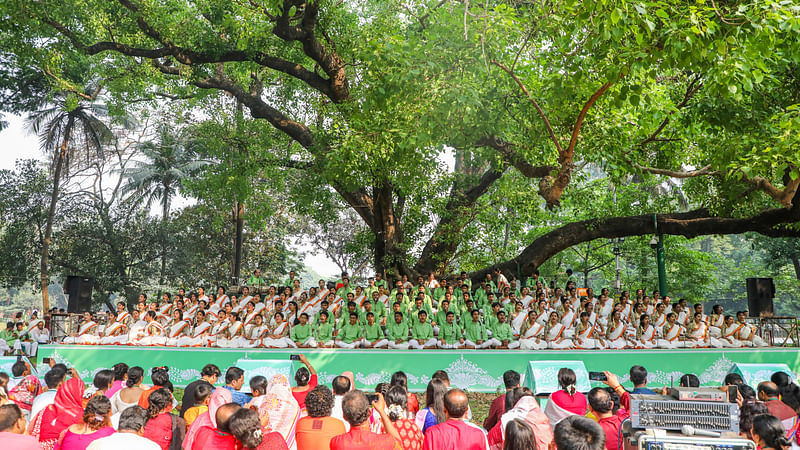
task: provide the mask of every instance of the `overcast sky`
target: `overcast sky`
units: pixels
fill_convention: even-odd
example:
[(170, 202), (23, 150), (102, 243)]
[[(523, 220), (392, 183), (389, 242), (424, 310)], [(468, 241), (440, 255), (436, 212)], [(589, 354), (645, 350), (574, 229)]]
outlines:
[[(36, 136), (30, 134), (26, 131), (23, 118), (18, 116), (4, 115), (4, 120), (9, 121), (9, 126), (0, 132), (0, 153), (0, 169), (14, 169), (16, 159), (43, 159), (42, 153), (39, 151), (38, 140)], [(306, 254), (304, 262), (312, 269), (324, 277), (332, 276), (339, 271), (337, 266), (329, 259), (322, 254)], [(296, 248), (301, 251), (308, 252), (312, 247), (304, 245)], [(290, 243), (290, 248), (295, 246)]]

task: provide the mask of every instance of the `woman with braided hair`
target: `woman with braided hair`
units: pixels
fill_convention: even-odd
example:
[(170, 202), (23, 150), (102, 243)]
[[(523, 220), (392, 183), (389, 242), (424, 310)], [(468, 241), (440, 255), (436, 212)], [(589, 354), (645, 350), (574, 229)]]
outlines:
[(396, 385), (389, 388), (385, 395), (386, 403), (388, 407), (388, 415), (401, 437), (401, 443), (403, 450), (421, 450), (423, 446), (423, 433), (414, 421), (409, 419), (410, 414), (407, 408), (407, 395), (406, 390)]
[(148, 400), (147, 412), (149, 419), (144, 428), (144, 432), (143, 436), (159, 445), (162, 450), (168, 450), (172, 441), (173, 433), (173, 420), (168, 412), (172, 409), (172, 396), (168, 389), (162, 387), (157, 389), (150, 394)]
[(91, 442), (114, 433), (114, 430), (110, 423), (111, 405), (110, 400), (102, 394), (91, 398), (84, 409), (83, 415), (81, 421), (69, 427), (61, 433), (55, 447), (56, 450), (85, 450)]

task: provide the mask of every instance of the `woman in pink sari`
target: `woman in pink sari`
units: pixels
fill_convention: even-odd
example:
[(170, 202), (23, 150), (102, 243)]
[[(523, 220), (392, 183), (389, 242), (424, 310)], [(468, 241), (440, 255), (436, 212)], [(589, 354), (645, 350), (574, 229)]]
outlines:
[(489, 431), (488, 438), (490, 450), (502, 450), (506, 439), (506, 427), (513, 419), (520, 419), (529, 425), (533, 430), (537, 448), (542, 449), (547, 449), (553, 440), (553, 435), (548, 418), (539, 406), (533, 392), (528, 388), (518, 387), (506, 393), (506, 412), (501, 416), (501, 420)]
[(557, 377), (561, 390), (555, 392), (550, 395), (544, 412), (550, 422), (551, 430), (558, 422), (571, 415), (578, 415), (582, 416), (586, 414), (588, 410), (588, 403), (584, 394), (577, 392), (576, 383), (576, 376), (573, 370), (568, 368), (560, 368)]
[(41, 411), (30, 421), (28, 433), (37, 438), (43, 450), (53, 450), (61, 433), (71, 426), (78, 423), (82, 420), (84, 411), (82, 403), (85, 386), (82, 380), (78, 378), (70, 378), (59, 387), (53, 404), (46, 407)]
[(216, 412), (222, 405), (232, 402), (232, 398), (231, 391), (224, 388), (217, 388), (210, 397), (207, 411), (199, 415), (188, 429), (183, 441), (182, 448), (185, 450), (190, 450), (199, 430), (205, 427), (212, 428), (216, 428)]
[(279, 432), (283, 437), (290, 450), (296, 450), (295, 433), (296, 426), (300, 416), (300, 408), (296, 400), (292, 394), (290, 382), (286, 376), (282, 374), (276, 374), (270, 379), (265, 397), (259, 409), (259, 414), (263, 416), (266, 413), (269, 417), (268, 427), (270, 432)]

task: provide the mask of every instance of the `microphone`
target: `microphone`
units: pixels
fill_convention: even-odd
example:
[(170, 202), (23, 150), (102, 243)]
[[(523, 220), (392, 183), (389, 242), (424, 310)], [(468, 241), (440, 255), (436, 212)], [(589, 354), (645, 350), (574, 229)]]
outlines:
[(721, 433), (717, 432), (698, 429), (690, 425), (683, 425), (681, 429), (682, 434), (689, 436), (696, 435), (696, 436), (713, 437), (720, 437)]

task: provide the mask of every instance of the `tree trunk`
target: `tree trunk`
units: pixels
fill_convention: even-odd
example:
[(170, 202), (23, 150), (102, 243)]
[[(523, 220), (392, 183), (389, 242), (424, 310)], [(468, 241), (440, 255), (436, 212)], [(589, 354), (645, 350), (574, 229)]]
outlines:
[(163, 183), (162, 213), (161, 234), (161, 248), (162, 246), (161, 265), (160, 270), (158, 296), (161, 297), (161, 291), (165, 281), (165, 277), (167, 253), (166, 237), (167, 227), (169, 219), (170, 201), (170, 193), (169, 195), (170, 182), (166, 179)]
[(50, 308), (48, 286), (49, 288), (49, 247), (51, 242), (53, 225), (59, 191), (60, 180), (64, 162), (66, 159), (67, 148), (74, 123), (74, 119), (71, 115), (64, 130), (64, 138), (59, 150), (57, 156), (53, 177), (53, 184), (44, 237), (42, 244), (42, 249), (40, 265), (41, 271), (42, 306), (44, 315)]
[(796, 280), (800, 280), (800, 260), (796, 257), (792, 257), (792, 262), (796, 276)]
[(242, 252), (243, 246), (243, 233), (244, 221), (243, 217), (245, 204), (235, 201), (233, 208), (234, 242), (232, 272), (232, 280), (239, 284), (241, 284), (239, 279), (241, 275)]
[(379, 273), (385, 273), (387, 277), (397, 278), (405, 274), (410, 277), (415, 274), (410, 273), (405, 262), (405, 253), (400, 247), (402, 239), (399, 223), (399, 219), (395, 214), (393, 202), (393, 195), (391, 186), (387, 184), (373, 187), (373, 199), (374, 223), (373, 232), (375, 236), (375, 270)]

